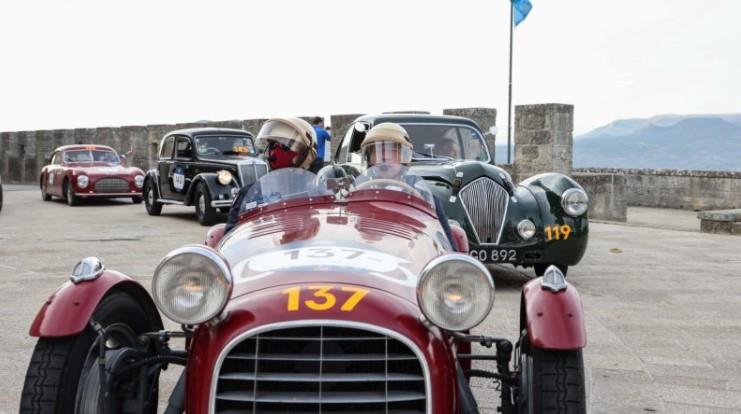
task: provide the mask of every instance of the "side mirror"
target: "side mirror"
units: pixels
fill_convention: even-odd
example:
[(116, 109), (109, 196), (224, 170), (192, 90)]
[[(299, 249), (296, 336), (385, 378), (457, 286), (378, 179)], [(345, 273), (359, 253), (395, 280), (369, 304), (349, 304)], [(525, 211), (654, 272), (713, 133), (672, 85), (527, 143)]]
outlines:
[(455, 220), (450, 220), (449, 222), (451, 229), (452, 235), (457, 247), (457, 251), (461, 253), (468, 254), (469, 249), (469, 245), (467, 236), (465, 231)]
[(208, 247), (215, 248), (216, 246), (224, 236), (225, 224), (221, 223), (213, 226), (208, 230), (206, 237), (205, 243)]
[(361, 122), (357, 122), (353, 126), (356, 132), (363, 133), (367, 132), (369, 129), (369, 125), (365, 123)]

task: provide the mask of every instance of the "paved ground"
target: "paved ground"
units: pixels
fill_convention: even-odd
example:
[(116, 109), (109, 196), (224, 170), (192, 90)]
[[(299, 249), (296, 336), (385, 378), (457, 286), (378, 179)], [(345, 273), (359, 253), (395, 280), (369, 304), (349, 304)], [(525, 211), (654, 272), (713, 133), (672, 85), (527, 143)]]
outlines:
[[(593, 223), (589, 249), (583, 263), (569, 271), (569, 279), (581, 292), (588, 323), (588, 346), (585, 350), (591, 413), (661, 412), (672, 413), (741, 413), (741, 237), (735, 236), (699, 234), (694, 212), (676, 210), (630, 209), (628, 225)], [(0, 413), (16, 413), (26, 366), (36, 340), (27, 336), (28, 327), (43, 300), (63, 282), (77, 259), (94, 254), (102, 258), (108, 266), (131, 275), (148, 287), (152, 270), (163, 254), (185, 243), (201, 243), (206, 230), (195, 223), (191, 209), (166, 206), (162, 218), (147, 217), (142, 205), (111, 201), (70, 208), (59, 201), (43, 203), (36, 191), (27, 187), (5, 186), (5, 205), (0, 215), (0, 301), (4, 313), (0, 321), (0, 346), (4, 351), (0, 360)], [(495, 271), (499, 295), (493, 313), (477, 331), (514, 338), (517, 328), (519, 289), (533, 274), (504, 268)], [(484, 412), (494, 413), (498, 395), (491, 384), (476, 380), (475, 391)], [(168, 381), (177, 373), (169, 372)]]

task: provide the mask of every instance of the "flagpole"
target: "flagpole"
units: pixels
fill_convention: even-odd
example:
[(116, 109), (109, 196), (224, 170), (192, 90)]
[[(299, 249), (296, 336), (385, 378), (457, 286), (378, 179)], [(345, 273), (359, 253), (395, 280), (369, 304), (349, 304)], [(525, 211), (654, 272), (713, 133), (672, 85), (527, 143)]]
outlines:
[(510, 20), (509, 65), (509, 80), (508, 103), (508, 120), (507, 124), (508, 128), (507, 139), (507, 163), (511, 165), (511, 128), (512, 118), (511, 114), (512, 108), (512, 89), (513, 45), (514, 8), (512, 0), (510, 0)]

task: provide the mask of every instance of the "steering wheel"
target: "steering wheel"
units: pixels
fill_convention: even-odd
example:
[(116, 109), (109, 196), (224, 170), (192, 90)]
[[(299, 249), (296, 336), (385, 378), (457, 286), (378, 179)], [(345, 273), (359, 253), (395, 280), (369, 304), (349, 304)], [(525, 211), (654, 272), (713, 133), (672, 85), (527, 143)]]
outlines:
[(358, 190), (373, 189), (384, 189), (388, 187), (400, 187), (407, 192), (420, 198), (424, 198), (420, 192), (416, 189), (410, 185), (402, 181), (393, 179), (374, 179), (367, 181), (360, 184), (355, 187), (356, 191)]

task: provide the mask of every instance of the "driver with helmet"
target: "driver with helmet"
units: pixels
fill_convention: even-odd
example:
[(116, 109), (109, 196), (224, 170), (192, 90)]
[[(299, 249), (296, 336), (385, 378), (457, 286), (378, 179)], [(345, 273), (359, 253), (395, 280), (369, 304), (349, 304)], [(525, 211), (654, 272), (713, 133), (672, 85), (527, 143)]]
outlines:
[(372, 179), (393, 179), (401, 181), (431, 196), (433, 200), (437, 216), (453, 249), (458, 250), (446, 215), (440, 200), (430, 192), (422, 178), (408, 173), (408, 165), (412, 162), (413, 145), (406, 130), (399, 124), (387, 122), (376, 125), (369, 130), (361, 144), (360, 150), (364, 167), (371, 170), (354, 181), (356, 185)]
[[(264, 151), (262, 156), (267, 162), (271, 171), (292, 167), (307, 170), (316, 158), (316, 135), (313, 127), (307, 122), (299, 118), (290, 117), (286, 118), (271, 118), (264, 123), (256, 139), (256, 146)], [(245, 200), (246, 196), (253, 184), (248, 184), (241, 188), (239, 193), (231, 207), (224, 230), (224, 235), (236, 226), (239, 217), (240, 209), (243, 204), (255, 200)]]

